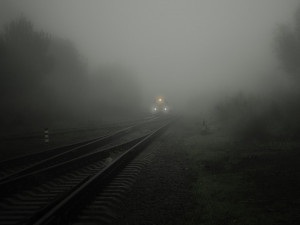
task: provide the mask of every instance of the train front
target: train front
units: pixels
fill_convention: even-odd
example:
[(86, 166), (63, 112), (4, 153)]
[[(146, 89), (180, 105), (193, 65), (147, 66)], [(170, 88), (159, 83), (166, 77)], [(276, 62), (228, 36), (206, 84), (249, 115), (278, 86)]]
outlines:
[(152, 108), (152, 112), (157, 114), (161, 114), (164, 113), (164, 114), (168, 113), (169, 109), (169, 108), (165, 99), (161, 97), (160, 97), (156, 99), (154, 104)]

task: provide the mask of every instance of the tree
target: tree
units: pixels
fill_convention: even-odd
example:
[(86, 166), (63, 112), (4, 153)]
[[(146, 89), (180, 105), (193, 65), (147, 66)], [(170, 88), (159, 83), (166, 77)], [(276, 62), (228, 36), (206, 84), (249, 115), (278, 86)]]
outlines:
[(85, 67), (81, 60), (76, 48), (70, 41), (63, 40), (51, 37), (51, 39), (49, 34), (35, 30), (31, 22), (25, 18), (21, 18), (6, 25), (0, 39), (0, 95), (1, 105), (0, 118), (1, 124), (17, 125), (28, 124), (48, 124), (55, 120), (70, 118), (81, 108), (85, 97), (83, 93), (87, 88), (87, 80)]
[(5, 122), (21, 123), (26, 120), (33, 117), (35, 112), (37, 112), (37, 107), (41, 102), (42, 91), (40, 86), (43, 79), (50, 71), (50, 67), (48, 54), (48, 50), (50, 39), (48, 35), (42, 32), (38, 32), (33, 29), (32, 23), (25, 18), (21, 18), (11, 22), (5, 26), (4, 31), (1, 37), (1, 54), (0, 58), (1, 62), (0, 77), (0, 96), (2, 105), (1, 116), (2, 121)]
[(294, 26), (293, 28), (290, 27), (286, 25), (280, 25), (276, 33), (275, 39), (276, 47), (275, 49), (278, 57), (281, 62), (283, 69), (288, 73), (295, 77), (299, 77), (300, 75), (300, 6), (295, 15)]
[(298, 36), (297, 32), (292, 30), (292, 29), (287, 26), (281, 25), (278, 29), (276, 37), (276, 50), (278, 57), (280, 60), (285, 71), (295, 76), (299, 73), (300, 68), (299, 59), (300, 54), (299, 47), (299, 41), (297, 37)]
[(56, 110), (55, 114), (71, 115), (82, 112), (85, 107), (83, 106), (86, 102), (88, 86), (87, 71), (85, 64), (83, 63), (79, 53), (74, 45), (71, 41), (57, 38), (54, 38), (50, 44), (49, 50), (49, 54), (52, 60), (52, 69), (50, 74), (45, 78), (44, 83), (44, 87), (51, 95), (49, 100), (52, 110)]

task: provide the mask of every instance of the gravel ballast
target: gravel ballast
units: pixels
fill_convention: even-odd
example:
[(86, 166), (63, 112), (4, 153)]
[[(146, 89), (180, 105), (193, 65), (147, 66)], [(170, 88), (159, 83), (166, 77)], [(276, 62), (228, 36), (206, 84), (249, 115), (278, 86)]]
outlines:
[(183, 146), (180, 129), (175, 126), (170, 127), (167, 132), (155, 141), (146, 151), (154, 151), (154, 156), (151, 161), (141, 172), (127, 197), (124, 200), (124, 205), (115, 224), (128, 224), (132, 225), (153, 224), (173, 224), (184, 224), (184, 218), (193, 206), (194, 202), (191, 193), (193, 178), (189, 171), (189, 164), (187, 156)]

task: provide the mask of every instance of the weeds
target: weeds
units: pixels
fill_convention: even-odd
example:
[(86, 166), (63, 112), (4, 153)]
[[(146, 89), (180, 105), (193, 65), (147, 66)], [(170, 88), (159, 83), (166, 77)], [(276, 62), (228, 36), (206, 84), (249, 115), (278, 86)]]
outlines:
[(191, 163), (190, 168), (191, 172), (197, 174), (198, 180), (194, 183), (193, 194), (197, 204), (194, 211), (187, 213), (184, 217), (182, 224), (187, 224), (191, 225), (195, 224), (212, 225), (222, 224), (234, 225), (239, 224), (243, 225), (292, 224), (300, 224), (300, 194), (298, 193), (300, 189), (300, 166), (299, 164), (300, 154), (298, 150), (300, 144), (295, 142), (272, 142), (268, 144), (257, 143), (247, 144), (240, 142), (235, 142), (229, 138), (225, 138), (219, 134), (215, 134), (207, 136), (198, 135), (185, 137), (184, 142), (186, 147), (186, 151), (190, 158)]

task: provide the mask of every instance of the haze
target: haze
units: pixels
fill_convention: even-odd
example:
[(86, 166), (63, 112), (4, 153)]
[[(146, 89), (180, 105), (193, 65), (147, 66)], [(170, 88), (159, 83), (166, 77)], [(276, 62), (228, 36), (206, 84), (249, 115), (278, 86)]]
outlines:
[(150, 101), (158, 95), (166, 96), (172, 103), (183, 104), (196, 95), (205, 96), (238, 90), (252, 90), (256, 92), (260, 89), (264, 78), (262, 74), (275, 68), (272, 41), (277, 24), (288, 23), (293, 19), (294, 8), (298, 5), (296, 0), (229, 0), (169, 1), (154, 0), (150, 1), (130, 0), (125, 1), (71, 0), (54, 0), (50, 1), (30, 0), (15, 0), (5, 1), (1, 0), (1, 19), (3, 23), (22, 15), (32, 21), (36, 28), (48, 32), (52, 35), (73, 40), (84, 60), (93, 72), (101, 65), (115, 63), (124, 65), (134, 70), (143, 91), (145, 101)]

